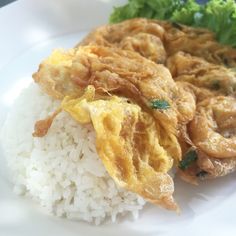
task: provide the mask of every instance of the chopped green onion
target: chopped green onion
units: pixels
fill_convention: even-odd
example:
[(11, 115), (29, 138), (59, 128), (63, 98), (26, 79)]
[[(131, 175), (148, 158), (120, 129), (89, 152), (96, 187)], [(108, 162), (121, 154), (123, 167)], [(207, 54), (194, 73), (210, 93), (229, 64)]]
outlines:
[(195, 149), (191, 148), (190, 149), (187, 153), (186, 153), (181, 161), (180, 160), (179, 167), (180, 169), (185, 170), (193, 164), (197, 159), (197, 153)]
[(156, 109), (166, 109), (170, 108), (170, 105), (166, 100), (159, 99), (151, 101), (151, 108)]

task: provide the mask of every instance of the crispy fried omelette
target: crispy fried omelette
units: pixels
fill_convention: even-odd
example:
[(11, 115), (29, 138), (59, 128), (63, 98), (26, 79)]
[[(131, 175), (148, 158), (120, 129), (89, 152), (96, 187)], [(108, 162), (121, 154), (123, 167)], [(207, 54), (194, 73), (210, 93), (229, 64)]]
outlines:
[(56, 115), (63, 110), (67, 112), (80, 124), (92, 124), (96, 134), (96, 146), (98, 154), (109, 174), (118, 185), (136, 193), (153, 203), (176, 212), (179, 208), (173, 197), (174, 183), (168, 172), (174, 165), (179, 167), (179, 175), (185, 180), (196, 184), (198, 179), (213, 178), (225, 175), (236, 169), (236, 142), (235, 138), (236, 104), (235, 96), (236, 86), (236, 74), (234, 70), (236, 63), (236, 50), (222, 45), (216, 42), (212, 33), (206, 30), (193, 28), (166, 22), (139, 18), (125, 21), (118, 24), (101, 26), (93, 31), (75, 47), (67, 51), (56, 50), (40, 64), (38, 71), (33, 76), (34, 80), (48, 95), (61, 100), (61, 106), (51, 116), (36, 122), (34, 136), (42, 137), (46, 135)]

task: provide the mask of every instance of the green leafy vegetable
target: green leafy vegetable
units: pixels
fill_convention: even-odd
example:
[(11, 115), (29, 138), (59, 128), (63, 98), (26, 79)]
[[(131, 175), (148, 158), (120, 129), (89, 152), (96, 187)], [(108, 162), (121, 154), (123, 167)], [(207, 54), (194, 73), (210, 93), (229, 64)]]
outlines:
[(197, 159), (197, 154), (196, 150), (191, 148), (184, 156), (182, 160), (180, 161), (179, 166), (180, 169), (185, 170), (193, 164)]
[(184, 24), (195, 27), (200, 27), (207, 28), (215, 33), (216, 37), (220, 43), (228, 45), (236, 48), (236, 4), (234, 0), (211, 0), (206, 4), (202, 5), (198, 4), (195, 0), (189, 0), (185, 1), (181, 0), (147, 0), (149, 1), (141, 0), (129, 0), (127, 4), (120, 7), (116, 7), (110, 17), (110, 23), (116, 23), (128, 19), (138, 17), (144, 17), (154, 19), (167, 20), (178, 23)]
[(170, 105), (167, 101), (163, 100), (154, 100), (152, 101), (151, 102), (151, 108), (156, 109), (166, 109), (170, 108)]
[(172, 16), (173, 12), (177, 9), (180, 9), (184, 4), (185, 3), (181, 0), (151, 0), (147, 1), (143, 0), (129, 0), (127, 4), (123, 6), (119, 7), (115, 7), (113, 12), (110, 17), (110, 21), (111, 23), (115, 23), (120, 22), (127, 19), (138, 17), (143, 17), (161, 19), (163, 20), (168, 19)]
[(221, 43), (231, 45), (232, 47), (236, 47), (236, 4), (234, 0), (211, 0), (201, 10), (202, 16), (201, 20), (198, 22), (196, 22), (196, 26), (204, 27), (209, 29), (214, 32), (215, 32), (217, 38)]
[(179, 10), (175, 10), (172, 15), (170, 19), (173, 21), (178, 22), (182, 24), (190, 25), (194, 25), (195, 21), (195, 14), (201, 11), (202, 7), (193, 0), (190, 0), (186, 2)]
[[(171, 18), (172, 15), (174, 11), (181, 8), (184, 4), (185, 3), (181, 0), (174, 0), (176, 1), (170, 0), (160, 0), (158, 1), (151, 0), (147, 1), (143, 1), (152, 9), (153, 13), (154, 11), (153, 18), (161, 19), (163, 20)], [(131, 1), (133, 0), (129, 0)]]
[[(119, 22), (124, 20), (132, 18), (137, 17), (137, 13), (138, 15), (142, 10), (143, 12), (144, 6), (144, 1), (142, 0), (134, 0), (136, 1), (131, 0), (127, 5), (120, 7), (115, 7), (113, 12), (111, 16), (110, 17), (110, 22), (115, 23), (115, 22)], [(147, 15), (149, 11), (150, 13), (150, 9), (145, 9), (145, 10), (147, 13)], [(151, 16), (150, 14), (148, 18), (151, 18)]]

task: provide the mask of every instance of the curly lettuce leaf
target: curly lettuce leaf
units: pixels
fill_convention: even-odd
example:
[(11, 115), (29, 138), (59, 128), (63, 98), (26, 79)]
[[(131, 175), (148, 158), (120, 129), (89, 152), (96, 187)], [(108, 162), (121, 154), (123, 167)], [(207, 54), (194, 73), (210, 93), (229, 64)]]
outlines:
[(195, 14), (201, 12), (202, 6), (196, 3), (195, 0), (188, 0), (183, 6), (183, 7), (178, 10), (175, 10), (172, 15), (169, 19), (170, 19), (175, 22), (177, 22), (183, 24), (190, 25), (194, 25), (195, 23)]
[(185, 3), (181, 0), (174, 0), (176, 1), (170, 0), (158, 0), (160, 1), (154, 0), (148, 0), (150, 1), (146, 1), (147, 6), (152, 9), (153, 13), (154, 11), (153, 17), (158, 19), (163, 20), (171, 18), (171, 15), (172, 17), (174, 11), (181, 8), (184, 4)]
[(228, 1), (220, 0), (210, 0), (204, 7), (201, 12), (202, 16), (199, 22), (195, 22), (195, 26), (198, 26), (207, 28), (212, 31), (216, 34), (216, 38), (223, 44), (225, 44), (229, 45), (233, 47), (236, 47), (236, 4), (234, 0), (226, 0)]
[(170, 18), (175, 10), (180, 8), (185, 3), (181, 0), (151, 0), (147, 1), (143, 0), (129, 0), (127, 4), (123, 6), (114, 8), (113, 12), (110, 17), (110, 23), (117, 23), (127, 19), (138, 17), (154, 18), (163, 20), (168, 19)]
[[(110, 23), (117, 23), (127, 19), (129, 19), (137, 17), (140, 12), (145, 11), (147, 15), (145, 16), (148, 18), (152, 18), (150, 14), (151, 10), (151, 9), (148, 8), (148, 9), (144, 7), (145, 3), (145, 1), (143, 0), (129, 0), (128, 4), (125, 5), (120, 7), (114, 7), (113, 13), (111, 14), (109, 19)], [(143, 17), (145, 17), (144, 15)]]

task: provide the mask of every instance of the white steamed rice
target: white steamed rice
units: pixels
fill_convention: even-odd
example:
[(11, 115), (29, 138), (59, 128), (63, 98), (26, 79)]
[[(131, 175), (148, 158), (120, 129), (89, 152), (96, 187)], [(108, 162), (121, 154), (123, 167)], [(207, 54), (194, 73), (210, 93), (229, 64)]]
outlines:
[(95, 142), (95, 135), (91, 126), (82, 126), (75, 122), (67, 113), (63, 112), (58, 115), (48, 133), (44, 138), (33, 138), (32, 133), (35, 121), (45, 118), (58, 107), (59, 102), (44, 94), (37, 85), (31, 84), (28, 88), (24, 90), (18, 98), (11, 110), (1, 132), (1, 142), (6, 153), (7, 162), (12, 174), (12, 180), (14, 184), (14, 191), (18, 194), (29, 196), (37, 201), (51, 213), (59, 216), (66, 217), (70, 219), (82, 220), (99, 224), (106, 219), (111, 219), (114, 223), (118, 215), (125, 215), (130, 213), (137, 219), (138, 213), (143, 207), (146, 202), (139, 196), (118, 187), (108, 174), (105, 169), (101, 161), (96, 153)]

